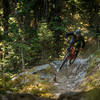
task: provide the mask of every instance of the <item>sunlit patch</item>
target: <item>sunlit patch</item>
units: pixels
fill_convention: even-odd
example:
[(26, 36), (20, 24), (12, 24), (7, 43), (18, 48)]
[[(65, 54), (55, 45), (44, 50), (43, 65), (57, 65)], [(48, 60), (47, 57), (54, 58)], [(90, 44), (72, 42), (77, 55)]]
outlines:
[(79, 14), (75, 14), (74, 17), (74, 18), (78, 20), (80, 18), (81, 18)]
[(16, 21), (15, 17), (10, 17), (9, 19), (9, 23), (16, 23)]
[(1, 26), (0, 25), (0, 30), (3, 31), (4, 31), (3, 27)]

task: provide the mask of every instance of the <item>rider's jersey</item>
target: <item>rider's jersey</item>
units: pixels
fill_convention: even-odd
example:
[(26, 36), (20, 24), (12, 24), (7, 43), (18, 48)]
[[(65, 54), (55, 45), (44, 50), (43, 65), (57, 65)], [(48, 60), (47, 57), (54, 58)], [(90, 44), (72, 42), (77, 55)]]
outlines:
[(78, 38), (75, 34), (74, 36), (74, 32), (68, 32), (67, 34), (66, 32), (65, 38), (68, 39), (69, 35), (71, 37), (70, 40), (69, 46), (75, 45), (76, 42), (76, 47), (79, 48), (84, 48), (85, 46), (85, 42), (83, 36), (81, 34)]

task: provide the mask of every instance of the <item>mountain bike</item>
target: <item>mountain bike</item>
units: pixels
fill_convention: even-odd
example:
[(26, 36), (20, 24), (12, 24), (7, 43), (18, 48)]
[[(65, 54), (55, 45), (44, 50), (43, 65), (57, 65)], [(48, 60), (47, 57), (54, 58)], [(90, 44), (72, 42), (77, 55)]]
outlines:
[(61, 70), (63, 66), (66, 62), (69, 62), (69, 65), (73, 64), (77, 56), (78, 52), (77, 48), (73, 47), (72, 46), (69, 52), (67, 50), (67, 52), (59, 68)]

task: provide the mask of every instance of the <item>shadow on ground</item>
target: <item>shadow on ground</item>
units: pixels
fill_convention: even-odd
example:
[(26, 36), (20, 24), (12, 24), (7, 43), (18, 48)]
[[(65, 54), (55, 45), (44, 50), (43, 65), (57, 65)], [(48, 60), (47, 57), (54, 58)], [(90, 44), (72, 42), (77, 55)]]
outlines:
[(0, 100), (100, 100), (100, 88), (96, 88), (89, 91), (85, 92), (72, 92), (61, 94), (58, 99), (43, 98), (35, 95), (29, 94), (8, 94), (0, 95)]
[(89, 91), (85, 92), (73, 92), (61, 94), (59, 98), (57, 99), (60, 100), (100, 100), (100, 88), (96, 88)]

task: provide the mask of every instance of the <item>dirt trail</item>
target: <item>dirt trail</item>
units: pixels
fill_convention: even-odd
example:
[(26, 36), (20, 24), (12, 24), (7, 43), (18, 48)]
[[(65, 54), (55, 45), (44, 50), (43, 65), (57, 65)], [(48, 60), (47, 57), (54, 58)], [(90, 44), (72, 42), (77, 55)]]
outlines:
[(53, 92), (58, 98), (59, 96), (59, 95), (66, 92), (69, 92), (74, 91), (72, 92), (77, 91), (81, 91), (81, 88), (79, 86), (84, 78), (86, 74), (86, 71), (88, 67), (89, 62), (88, 64), (88, 59), (77, 59), (73, 65), (69, 66), (66, 64), (64, 66), (62, 70), (58, 72), (56, 70), (58, 66), (59, 68), (59, 66), (61, 62), (57, 62), (53, 64), (55, 65), (53, 65), (55, 68), (56, 79), (54, 83), (55, 89)]

